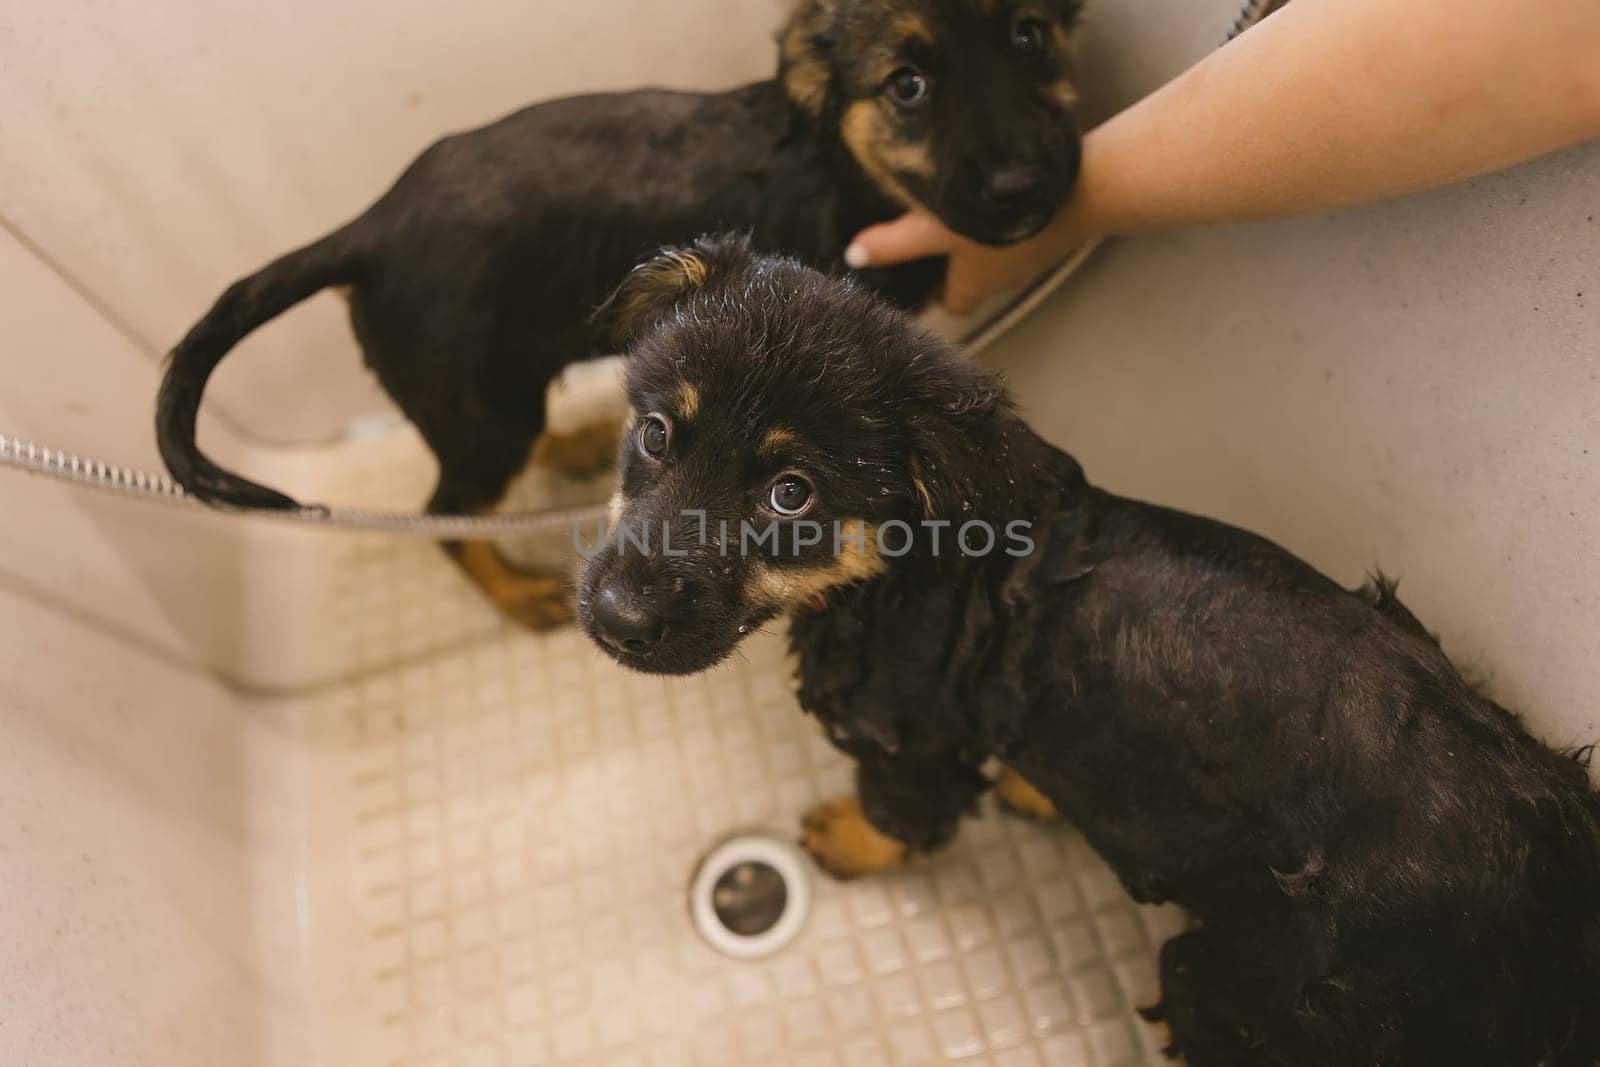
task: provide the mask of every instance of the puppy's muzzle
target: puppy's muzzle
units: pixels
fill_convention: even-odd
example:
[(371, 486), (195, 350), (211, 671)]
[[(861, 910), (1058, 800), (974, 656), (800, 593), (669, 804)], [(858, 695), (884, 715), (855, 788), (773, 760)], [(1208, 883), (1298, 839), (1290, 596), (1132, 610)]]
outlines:
[(614, 651), (640, 657), (653, 650), (660, 642), (666, 628), (665, 617), (621, 577), (611, 577), (594, 595), (590, 608), (594, 634)]
[(1046, 194), (1046, 171), (1042, 166), (1026, 165), (998, 167), (986, 173), (981, 180), (981, 194), (986, 203), (999, 207), (1011, 208), (1032, 206)]

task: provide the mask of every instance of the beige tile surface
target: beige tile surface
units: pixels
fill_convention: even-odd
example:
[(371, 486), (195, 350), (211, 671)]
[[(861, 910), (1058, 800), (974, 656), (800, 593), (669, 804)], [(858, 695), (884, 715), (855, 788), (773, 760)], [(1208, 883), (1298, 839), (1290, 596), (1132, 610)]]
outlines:
[[(1136, 908), (1076, 834), (994, 813), (967, 822), (953, 849), (906, 872), (843, 884), (815, 875), (815, 910), (797, 941), (769, 960), (737, 961), (716, 955), (691, 928), (686, 893), (698, 857), (727, 833), (755, 828), (793, 839), (803, 809), (850, 788), (849, 767), (794, 704), (780, 639), (757, 637), (731, 665), (697, 679), (667, 681), (622, 673), (572, 630), (542, 638), (509, 631), (325, 693), (305, 705), (313, 858), (309, 891), (318, 980), (314, 1020), (323, 1062), (407, 1065), (933, 1063), (1129, 1064), (1149, 1059), (1155, 1035), (1131, 1011), (1154, 1000), (1153, 945), (1182, 919), (1174, 911)], [(413, 599), (398, 585), (396, 609)]]

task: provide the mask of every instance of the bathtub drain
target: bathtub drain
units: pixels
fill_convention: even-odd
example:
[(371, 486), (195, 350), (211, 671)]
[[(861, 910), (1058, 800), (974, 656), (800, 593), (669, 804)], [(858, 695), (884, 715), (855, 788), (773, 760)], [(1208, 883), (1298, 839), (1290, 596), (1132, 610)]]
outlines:
[(700, 862), (691, 884), (690, 911), (697, 930), (713, 947), (728, 955), (744, 958), (763, 956), (778, 951), (798, 933), (810, 908), (810, 884), (804, 865), (792, 848), (766, 835), (745, 835), (725, 840)]

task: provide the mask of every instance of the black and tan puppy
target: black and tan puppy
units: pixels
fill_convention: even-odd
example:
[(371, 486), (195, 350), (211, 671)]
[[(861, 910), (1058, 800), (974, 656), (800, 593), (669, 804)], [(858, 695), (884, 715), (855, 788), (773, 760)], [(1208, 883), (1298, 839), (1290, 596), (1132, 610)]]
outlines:
[(1348, 592), (1269, 541), (1216, 522), (1120, 498), (1089, 485), (1075, 460), (1034, 435), (1013, 413), (1001, 384), (856, 286), (721, 239), (669, 254), (637, 270), (608, 310), (632, 336), (626, 389), (638, 419), (622, 448), (616, 531), (590, 559), (579, 592), (580, 616), (590, 635), (627, 667), (682, 674), (718, 664), (754, 626), (784, 614), (799, 663), (799, 700), (857, 762), (859, 795), (808, 815), (805, 843), (827, 869), (853, 875), (940, 848), (989, 782), (979, 768), (992, 756), (1009, 768), (1008, 799), (1072, 820), (1141, 901), (1176, 901), (1199, 922), (1162, 949), (1163, 1016), (1190, 1065), (1590, 1065), (1600, 1053), (1600, 806), (1579, 760), (1536, 743), (1510, 713), (1473, 691), (1384, 582)]
[[(178, 482), (203, 500), (231, 505), (291, 507), (293, 500), (217, 467), (196, 448), (195, 418), (208, 376), (229, 350), (252, 330), (323, 288), (349, 286), (352, 320), (369, 366), (436, 455), (440, 472), (430, 511), (483, 512), (499, 502), (544, 429), (545, 388), (566, 364), (614, 350), (590, 325), (590, 314), (642, 255), (723, 227), (751, 232), (756, 244), (832, 270), (856, 230), (919, 204), (971, 238), (1000, 245), (1032, 236), (1054, 214), (1074, 185), (1079, 158), (1067, 43), (1081, 0), (800, 0), (782, 36), (779, 78), (717, 95), (648, 91), (574, 98), (534, 106), (482, 129), (444, 139), (424, 153), (386, 195), (355, 221), (232, 286), (174, 351), (158, 404), (157, 431), (162, 456)], [(488, 544), (452, 545), (450, 552), (507, 613), (535, 625), (566, 614), (560, 581), (550, 575), (518, 575)], [(919, 303), (940, 280), (941, 266), (928, 262), (864, 274), (863, 281), (905, 307)]]

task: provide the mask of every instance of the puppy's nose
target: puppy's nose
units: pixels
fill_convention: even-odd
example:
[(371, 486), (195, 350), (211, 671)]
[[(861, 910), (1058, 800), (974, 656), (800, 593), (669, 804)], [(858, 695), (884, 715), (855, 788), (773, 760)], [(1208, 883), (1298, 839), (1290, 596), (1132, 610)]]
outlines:
[(985, 200), (998, 205), (1007, 205), (1025, 202), (1036, 196), (1042, 189), (1044, 182), (1044, 171), (1042, 167), (1023, 165), (1002, 168), (989, 172), (984, 178), (982, 190)]
[(591, 606), (592, 617), (599, 636), (614, 649), (636, 655), (644, 654), (658, 643), (664, 631), (664, 621), (649, 609), (641, 597), (617, 580), (604, 585), (595, 596)]

